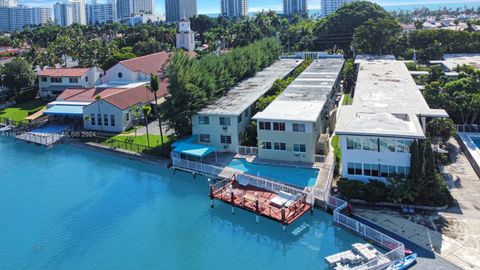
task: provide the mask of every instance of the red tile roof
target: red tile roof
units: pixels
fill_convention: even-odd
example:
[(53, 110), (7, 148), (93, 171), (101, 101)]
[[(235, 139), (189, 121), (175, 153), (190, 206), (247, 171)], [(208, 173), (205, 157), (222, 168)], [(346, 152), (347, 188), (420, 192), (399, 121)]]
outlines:
[[(138, 104), (142, 104), (147, 103), (154, 101), (154, 94), (145, 86), (138, 86), (140, 87), (130, 88), (118, 93), (105, 97), (103, 100), (111, 104), (120, 109), (124, 110)], [(160, 92), (158, 97), (161, 97)]]
[(142, 72), (146, 74), (160, 74), (168, 61), (169, 57), (170, 57), (171, 53), (167, 52), (160, 52), (135, 58), (122, 61), (118, 62), (120, 63), (129, 69), (134, 72), (138, 72), (138, 71)]
[(90, 69), (91, 68), (59, 68), (57, 69), (46, 69), (38, 72), (38, 76), (63, 77), (80, 77), (87, 73)]
[(106, 97), (120, 92), (126, 90), (121, 88), (91, 88), (89, 89), (66, 89), (58, 96), (56, 100), (74, 101), (81, 102), (94, 102), (99, 95), (101, 98), (106, 98)]

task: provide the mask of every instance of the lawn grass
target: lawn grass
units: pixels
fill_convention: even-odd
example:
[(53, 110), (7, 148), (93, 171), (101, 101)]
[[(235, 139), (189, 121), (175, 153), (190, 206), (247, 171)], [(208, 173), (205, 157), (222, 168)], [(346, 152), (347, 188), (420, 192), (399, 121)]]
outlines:
[[(123, 142), (127, 141), (132, 143), (144, 146), (148, 146), (147, 139), (147, 135), (140, 135), (135, 137), (134, 135), (130, 136), (121, 135), (117, 135), (110, 138), (111, 139)], [(149, 135), (149, 144), (151, 148), (155, 148), (156, 147), (161, 146), (161, 140), (160, 135)], [(164, 143), (167, 143), (170, 139), (166, 136), (164, 136)]]
[(0, 117), (8, 118), (15, 121), (19, 121), (23, 120), (28, 116), (42, 109), (48, 103), (44, 101), (37, 99), (38, 100), (34, 100), (22, 103), (16, 104), (7, 108), (0, 110)]

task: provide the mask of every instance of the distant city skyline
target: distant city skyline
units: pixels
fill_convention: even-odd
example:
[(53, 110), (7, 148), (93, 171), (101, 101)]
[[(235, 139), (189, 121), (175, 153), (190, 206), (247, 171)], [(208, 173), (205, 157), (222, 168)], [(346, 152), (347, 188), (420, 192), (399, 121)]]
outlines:
[[(377, 3), (383, 6), (392, 6), (415, 5), (446, 4), (454, 4), (460, 2), (457, 0), (422, 0), (420, 4), (419, 1), (407, 0), (372, 0), (371, 2)], [(249, 0), (249, 12), (255, 12), (263, 10), (270, 10), (282, 11), (283, 7), (283, 0)], [(198, 14), (215, 14), (220, 13), (220, 0), (198, 0)], [(18, 0), (19, 4), (34, 6), (52, 6), (57, 2), (64, 2), (64, 0)], [(165, 0), (155, 0), (155, 9), (157, 14), (161, 15), (165, 15)], [(308, 9), (319, 9), (321, 0), (308, 0)], [(480, 4), (480, 0), (463, 0), (462, 3)], [(106, 2), (106, 0), (100, 0), (97, 2)], [(90, 3), (90, 0), (86, 1)]]

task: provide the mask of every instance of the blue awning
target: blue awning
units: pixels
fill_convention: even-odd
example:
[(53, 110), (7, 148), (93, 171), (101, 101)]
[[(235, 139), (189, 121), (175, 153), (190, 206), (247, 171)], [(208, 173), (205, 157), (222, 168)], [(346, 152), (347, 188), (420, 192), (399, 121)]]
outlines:
[(216, 148), (203, 145), (186, 142), (177, 142), (177, 143), (174, 147), (173, 152), (187, 155), (202, 158), (216, 151)]
[(44, 113), (46, 115), (53, 115), (74, 116), (83, 116), (83, 105), (55, 105), (53, 106), (48, 108)]

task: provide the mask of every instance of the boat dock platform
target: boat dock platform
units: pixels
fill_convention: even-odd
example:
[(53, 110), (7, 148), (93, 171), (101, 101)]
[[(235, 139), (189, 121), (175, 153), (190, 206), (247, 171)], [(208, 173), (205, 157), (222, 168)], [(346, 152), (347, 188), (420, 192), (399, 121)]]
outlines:
[(307, 202), (305, 193), (297, 196), (281, 191), (277, 193), (251, 185), (243, 185), (237, 181), (233, 177), (230, 179), (226, 179), (214, 184), (210, 184), (210, 191), (211, 207), (214, 207), (213, 199), (216, 199), (232, 205), (232, 214), (234, 214), (235, 208), (240, 208), (256, 214), (257, 224), (259, 221), (259, 215), (283, 224), (284, 231), (287, 225), (291, 224), (306, 213), (313, 210), (312, 205)]
[(15, 135), (16, 140), (17, 139), (32, 143), (49, 147), (61, 142), (63, 136), (59, 134), (42, 134), (34, 132), (24, 132)]
[(373, 260), (378, 259), (378, 265), (384, 266), (388, 266), (391, 262), (387, 257), (381, 257), (382, 253), (378, 251), (375, 247), (368, 243), (356, 243), (352, 245), (352, 250), (348, 250), (325, 257), (325, 260), (329, 267), (338, 270), (342, 270), (355, 269), (360, 265)]

